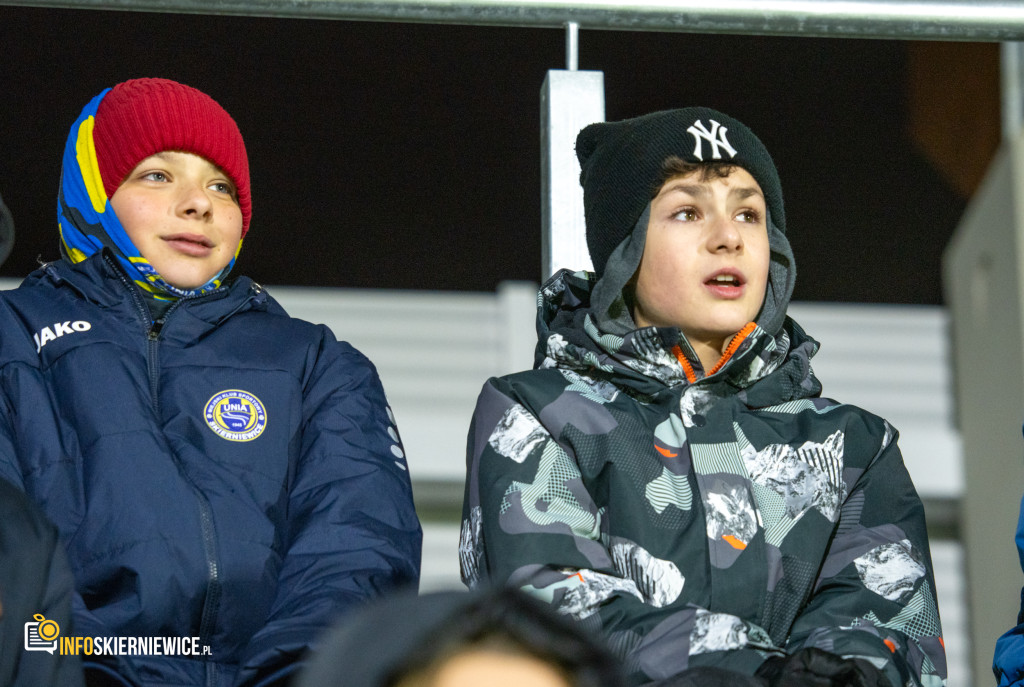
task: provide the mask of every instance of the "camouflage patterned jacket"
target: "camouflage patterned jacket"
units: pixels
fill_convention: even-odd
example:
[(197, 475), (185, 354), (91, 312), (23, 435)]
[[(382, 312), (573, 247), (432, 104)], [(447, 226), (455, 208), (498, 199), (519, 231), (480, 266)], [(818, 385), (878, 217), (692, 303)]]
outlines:
[(790, 319), (774, 338), (755, 326), (733, 341), (731, 357), (718, 371), (698, 379), (685, 369), (700, 363), (678, 330), (639, 329), (621, 338), (598, 332), (588, 307), (592, 276), (560, 272), (541, 291), (537, 369), (487, 381), (480, 396), (468, 438), (468, 470), (460, 552), (463, 578), (470, 587), (488, 581), (521, 587), (604, 633), (639, 682), (667, 677), (697, 665), (717, 665), (750, 674), (768, 657), (812, 646), (845, 656), (865, 658), (884, 670), (894, 685), (943, 686), (946, 668), (922, 505), (903, 464), (894, 429), (882, 419), (859, 408), (818, 397), (821, 389), (809, 366), (818, 345)]

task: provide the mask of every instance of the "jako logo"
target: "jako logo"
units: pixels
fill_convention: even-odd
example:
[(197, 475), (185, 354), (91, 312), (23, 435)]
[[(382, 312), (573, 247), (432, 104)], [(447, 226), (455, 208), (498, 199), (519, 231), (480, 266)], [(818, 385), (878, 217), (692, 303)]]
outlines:
[(54, 340), (66, 334), (70, 334), (76, 332), (83, 332), (91, 329), (91, 324), (86, 321), (66, 321), (62, 323), (55, 323), (52, 327), (45, 327), (40, 331), (33, 335), (37, 348), (37, 353), (50, 341)]
[(712, 125), (710, 132), (699, 119), (686, 130), (695, 138), (695, 147), (693, 155), (703, 162), (702, 140), (708, 141), (712, 147), (712, 159), (721, 159), (720, 146), (726, 150), (731, 157), (735, 157), (736, 151), (726, 138), (727, 127), (721, 126), (719, 122), (709, 119)]

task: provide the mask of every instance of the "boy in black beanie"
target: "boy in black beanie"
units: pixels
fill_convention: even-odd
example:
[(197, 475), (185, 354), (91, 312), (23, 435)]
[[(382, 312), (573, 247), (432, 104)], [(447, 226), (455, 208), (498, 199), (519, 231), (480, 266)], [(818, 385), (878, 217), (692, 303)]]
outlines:
[(480, 395), (469, 437), (468, 474), (460, 550), (464, 580), (471, 586), (491, 580), (524, 589), (586, 624), (600, 627), (632, 673), (633, 682), (681, 685), (943, 685), (946, 671), (923, 509), (901, 459), (894, 429), (882, 419), (856, 407), (824, 399), (809, 362), (819, 346), (786, 313), (796, 277), (778, 175), (766, 148), (746, 126), (724, 114), (705, 108), (688, 108), (588, 126), (577, 137), (589, 246), (596, 273), (560, 271), (541, 288), (536, 369), (488, 381)]

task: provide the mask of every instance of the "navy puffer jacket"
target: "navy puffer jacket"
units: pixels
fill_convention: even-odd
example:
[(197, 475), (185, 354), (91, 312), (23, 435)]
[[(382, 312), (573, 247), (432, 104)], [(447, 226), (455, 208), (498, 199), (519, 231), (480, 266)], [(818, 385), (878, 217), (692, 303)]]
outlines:
[(138, 292), (105, 250), (78, 264), (54, 262), (32, 273), (18, 289), (0, 293), (0, 475), (22, 488), (60, 528), (76, 580), (74, 625), (79, 636), (195, 636), (211, 653), (194, 657), (142, 656), (86, 657), (92, 669), (138, 685), (282, 685), (297, 658), (338, 615), (372, 596), (418, 582), (421, 532), (413, 507), (407, 467), (392, 415), (373, 365), (349, 344), (337, 341), (328, 328), (292, 318), (258, 285), (244, 277), (205, 296), (182, 299), (154, 326)]

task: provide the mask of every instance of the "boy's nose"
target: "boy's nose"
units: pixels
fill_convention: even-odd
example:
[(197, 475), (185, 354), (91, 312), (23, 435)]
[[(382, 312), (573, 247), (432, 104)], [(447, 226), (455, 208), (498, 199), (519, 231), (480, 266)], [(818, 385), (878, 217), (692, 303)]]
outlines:
[(204, 217), (208, 215), (212, 208), (212, 203), (206, 189), (200, 184), (187, 184), (182, 189), (179, 207), (181, 213), (187, 216)]
[(723, 250), (732, 251), (740, 250), (743, 245), (742, 236), (738, 229), (727, 215), (719, 215), (709, 220), (709, 234), (708, 239), (709, 249), (715, 252)]

